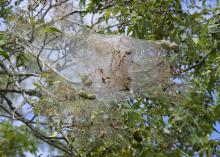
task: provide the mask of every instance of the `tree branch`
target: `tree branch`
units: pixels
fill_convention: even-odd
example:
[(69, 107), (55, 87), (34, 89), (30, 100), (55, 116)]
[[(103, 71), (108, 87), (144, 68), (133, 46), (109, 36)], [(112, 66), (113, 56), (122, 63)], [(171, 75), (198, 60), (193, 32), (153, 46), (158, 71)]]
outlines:
[(29, 124), (29, 120), (25, 119), (18, 111), (15, 111), (16, 108), (14, 107), (12, 103), (6, 96), (2, 95), (2, 97), (7, 103), (11, 111), (12, 110), (14, 113), (16, 118), (18, 118), (17, 120), (21, 121), (22, 122), (28, 127), (32, 130), (32, 132), (36, 137), (52, 146), (70, 155), (76, 156), (78, 155), (77, 153), (70, 150), (69, 151), (69, 147), (64, 145), (64, 144), (56, 140), (52, 139), (49, 137), (48, 137), (38, 129), (34, 127), (30, 122)]
[(34, 90), (23, 90), (9, 89), (0, 89), (0, 93), (19, 93), (20, 94), (25, 93), (32, 96), (41, 96), (41, 95), (38, 91)]

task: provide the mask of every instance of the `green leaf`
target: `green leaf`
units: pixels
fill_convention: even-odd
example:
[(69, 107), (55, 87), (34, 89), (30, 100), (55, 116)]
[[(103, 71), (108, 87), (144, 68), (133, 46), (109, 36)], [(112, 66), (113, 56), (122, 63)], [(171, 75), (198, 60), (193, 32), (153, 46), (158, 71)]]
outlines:
[(8, 52), (4, 51), (1, 47), (0, 50), (0, 55), (4, 57), (5, 59), (9, 60), (10, 58)]
[(31, 28), (33, 29), (35, 26), (35, 20), (33, 16), (31, 16), (30, 19)]
[(143, 119), (140, 113), (140, 112), (133, 110), (129, 110), (128, 113), (128, 119), (129, 125), (134, 125), (138, 122), (142, 123), (143, 121)]
[(4, 40), (0, 40), (0, 45), (2, 45), (6, 44)]
[(199, 41), (199, 38), (197, 37), (193, 37), (192, 39), (196, 45)]
[(110, 9), (107, 9), (105, 15), (105, 20), (107, 24), (109, 19), (109, 18), (111, 14), (111, 13)]
[(58, 134), (59, 133), (55, 131), (49, 136), (48, 137), (52, 138), (57, 136)]
[(25, 62), (27, 59), (23, 53), (22, 53), (16, 56), (16, 67), (20, 67), (25, 65)]
[(35, 109), (34, 112), (35, 117), (36, 116), (39, 115), (39, 111)]
[(33, 84), (36, 88), (40, 89), (41, 87), (41, 85), (39, 83), (35, 82)]
[(80, 6), (85, 6), (86, 2), (86, 0), (80, 0)]
[(38, 118), (36, 121), (36, 124), (39, 128), (40, 124), (40, 120)]
[(62, 31), (61, 31), (58, 29), (54, 27), (48, 27), (47, 29), (46, 27), (46, 32), (51, 33), (61, 33), (62, 35)]

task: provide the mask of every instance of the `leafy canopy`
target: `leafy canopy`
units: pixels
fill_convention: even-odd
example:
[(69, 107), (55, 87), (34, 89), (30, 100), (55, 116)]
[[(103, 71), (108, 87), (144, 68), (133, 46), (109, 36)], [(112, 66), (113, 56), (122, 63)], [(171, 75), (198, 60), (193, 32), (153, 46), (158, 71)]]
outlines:
[[(110, 1), (104, 0), (80, 0), (80, 5), (83, 10), (79, 11), (81, 16), (92, 14), (98, 18), (91, 18), (91, 24), (87, 27), (97, 32), (105, 34), (125, 34), (136, 38), (148, 40), (167, 40), (174, 42), (178, 45), (175, 55), (170, 56), (173, 62), (170, 68), (173, 84), (165, 87), (163, 92), (158, 93), (156, 97), (152, 97), (147, 93), (142, 97), (136, 97), (132, 95), (124, 101), (119, 102), (111, 109), (116, 112), (111, 120), (118, 122), (108, 124), (112, 126), (110, 131), (115, 132), (114, 136), (108, 132), (104, 132), (106, 129), (101, 130), (99, 136), (94, 137), (92, 133), (80, 126), (76, 126), (81, 131), (91, 138), (75, 137), (62, 131), (61, 127), (62, 125), (61, 121), (48, 123), (50, 127), (42, 127), (45, 132), (41, 132), (37, 130), (24, 118), (20, 120), (31, 128), (35, 136), (53, 146), (68, 155), (83, 156), (159, 156), (192, 156), (197, 154), (201, 156), (220, 156), (219, 148), (220, 144), (218, 138), (210, 138), (213, 132), (220, 132), (214, 127), (219, 120), (220, 114), (219, 94), (220, 92), (220, 53), (220, 11), (219, 1), (214, 1), (210, 3), (207, 1), (200, 1), (192, 2), (176, 0), (160, 1), (151, 0), (147, 1), (133, 0), (128, 1), (124, 0), (114, 0)], [(2, 32), (0, 43), (0, 52), (1, 60), (0, 65), (3, 75), (1, 75), (1, 98), (4, 103), (8, 104), (7, 111), (14, 113), (14, 109), (11, 105), (10, 100), (10, 93), (14, 92), (43, 98), (39, 90), (40, 86), (35, 83), (38, 87), (30, 91), (21, 90), (23, 91), (12, 90), (7, 87), (16, 87), (17, 83), (16, 81), (20, 79), (20, 81), (28, 76), (40, 76), (32, 73), (28, 75), (9, 73), (7, 65), (4, 61), (8, 61), (16, 68), (23, 68), (26, 73), (29, 67), (36, 72), (41, 74), (40, 70), (42, 70), (39, 62), (39, 58), (34, 58), (25, 54), (23, 46), (16, 44), (16, 41), (23, 39), (16, 33), (20, 31), (23, 32), (27, 28), (34, 32), (38, 25), (46, 24), (44, 21), (45, 15), (34, 16), (28, 13), (33, 12), (33, 8), (22, 12), (16, 12), (17, 17), (8, 18), (6, 22), (15, 21), (20, 26), (11, 31)], [(54, 85), (57, 81), (47, 75), (40, 75)], [(35, 117), (45, 116), (32, 106)], [(49, 29), (45, 28), (50, 33), (59, 33), (59, 29), (53, 27)], [(38, 119), (31, 123), (37, 123), (36, 128), (42, 124)], [(56, 136), (45, 136), (55, 130)], [(15, 115), (20, 118), (20, 114), (15, 111)], [(25, 150), (35, 150), (27, 146)], [(32, 67), (34, 62), (38, 67)], [(48, 5), (42, 1), (43, 6)], [(5, 11), (2, 17), (6, 17)], [(28, 42), (32, 42), (31, 38)], [(47, 102), (43, 102), (43, 106)], [(86, 145), (86, 149), (82, 147)]]

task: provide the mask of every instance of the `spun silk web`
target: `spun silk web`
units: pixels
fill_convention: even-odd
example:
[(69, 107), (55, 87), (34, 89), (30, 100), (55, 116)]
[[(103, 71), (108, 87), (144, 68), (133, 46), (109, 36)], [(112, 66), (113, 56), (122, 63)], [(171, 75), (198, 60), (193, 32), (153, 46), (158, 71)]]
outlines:
[[(137, 39), (122, 35), (106, 35), (93, 33), (84, 29), (78, 29), (78, 27), (70, 29), (73, 25), (62, 21), (62, 28), (59, 24), (55, 24), (49, 27), (52, 32), (45, 28), (40, 29), (35, 32), (35, 37), (29, 52), (38, 57), (46, 68), (43, 67), (43, 71), (48, 70), (52, 71), (52, 75), (46, 76), (45, 85), (43, 83), (41, 88), (42, 96), (33, 108), (41, 114), (58, 119), (59, 127), (64, 128), (68, 128), (70, 132), (74, 132), (74, 137), (82, 136), (82, 131), (79, 126), (88, 126), (93, 136), (101, 137), (102, 132), (112, 132), (112, 123), (120, 128), (120, 120), (112, 118), (119, 115), (120, 110), (112, 105), (116, 100), (120, 101), (125, 99), (128, 95), (143, 96), (157, 96), (164, 92), (164, 87), (171, 82), (170, 63), (170, 54), (175, 51), (176, 46), (166, 41), (150, 41)], [(52, 84), (48, 80), (55, 79)], [(85, 139), (91, 139), (88, 137), (84, 134)], [(53, 28), (57, 28), (62, 31), (60, 32)], [(112, 133), (107, 133), (110, 137)], [(100, 128), (104, 129), (100, 132)]]
[[(134, 94), (139, 95), (145, 93), (151, 93), (160, 88), (169, 81), (170, 73), (170, 67), (168, 59), (168, 54), (170, 51), (169, 44), (161, 41), (150, 41), (137, 39), (122, 35), (106, 35), (91, 33), (86, 31), (79, 33), (74, 33), (63, 30), (62, 34), (50, 35), (47, 34), (47, 39), (45, 33), (42, 38), (42, 31), (40, 37), (35, 40), (34, 44), (35, 53), (42, 49), (42, 53), (34, 55), (39, 55), (41, 60), (51, 69), (69, 83), (71, 87), (78, 91), (78, 95), (83, 98), (103, 100), (108, 99), (120, 99), (132, 92)], [(90, 93), (88, 97), (87, 93)]]

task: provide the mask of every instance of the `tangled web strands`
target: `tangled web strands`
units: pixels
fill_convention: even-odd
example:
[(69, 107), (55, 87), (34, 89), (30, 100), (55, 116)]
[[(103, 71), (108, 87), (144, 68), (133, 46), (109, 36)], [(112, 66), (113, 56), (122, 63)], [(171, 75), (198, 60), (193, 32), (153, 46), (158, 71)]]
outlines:
[(85, 32), (79, 35), (76, 35), (64, 32), (62, 35), (51, 36), (43, 41), (42, 37), (34, 42), (34, 46), (36, 50), (40, 50), (43, 44), (45, 45), (41, 54), (40, 57), (49, 67), (67, 81), (71, 83), (73, 88), (79, 90), (83, 90), (87, 92), (92, 93), (99, 99), (118, 98), (128, 95), (128, 91), (132, 91), (136, 94), (140, 94), (150, 92), (157, 88), (162, 86), (162, 84), (167, 82), (170, 74), (169, 66), (167, 56), (169, 50), (165, 49), (159, 41), (149, 41), (136, 39), (120, 35), (109, 35), (93, 34)]
[[(53, 71), (52, 76), (55, 80), (57, 75), (60, 80), (59, 84), (45, 85), (41, 91), (43, 94), (39, 101), (34, 105), (34, 109), (38, 111), (41, 115), (45, 115), (59, 120), (59, 129), (68, 129), (68, 132), (74, 134), (74, 139), (81, 139), (82, 135), (86, 142), (82, 144), (84, 148), (89, 148), (88, 144), (91, 137), (95, 137), (99, 138), (103, 137), (103, 132), (111, 138), (123, 129), (120, 118), (120, 109), (111, 103), (114, 99), (123, 100), (132, 90), (135, 95), (145, 94), (157, 96), (157, 94), (163, 92), (163, 88), (169, 83), (170, 77), (169, 53), (174, 50), (167, 49), (169, 46), (160, 41), (151, 41), (141, 40), (120, 35), (103, 35), (93, 33), (79, 29), (78, 31), (67, 30), (68, 26), (65, 26), (63, 30), (61, 26), (62, 33), (45, 31), (45, 28), (37, 30), (34, 35), (34, 40), (31, 47), (32, 51), (47, 67)], [(85, 132), (81, 126), (88, 128), (90, 130)], [(115, 132), (115, 127), (122, 128)], [(57, 24), (50, 27), (52, 28), (57, 27)]]

